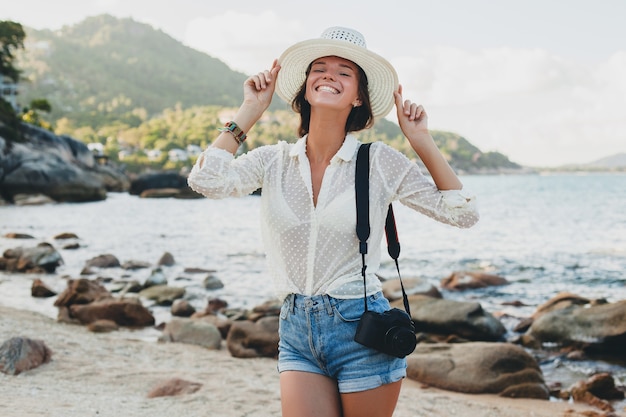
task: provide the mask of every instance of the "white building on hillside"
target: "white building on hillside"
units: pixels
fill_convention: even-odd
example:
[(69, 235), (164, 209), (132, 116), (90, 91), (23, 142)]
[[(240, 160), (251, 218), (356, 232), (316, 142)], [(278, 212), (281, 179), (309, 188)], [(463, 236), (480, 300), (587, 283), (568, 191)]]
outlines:
[(2, 77), (0, 88), (0, 96), (11, 105), (16, 112), (20, 112), (20, 107), (17, 102), (18, 88), (17, 84), (12, 81), (12, 80), (8, 78)]

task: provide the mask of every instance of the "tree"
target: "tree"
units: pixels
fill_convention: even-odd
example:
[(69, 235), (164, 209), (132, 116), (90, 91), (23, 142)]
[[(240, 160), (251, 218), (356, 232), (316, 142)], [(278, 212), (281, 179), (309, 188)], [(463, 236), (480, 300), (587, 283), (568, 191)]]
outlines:
[(51, 113), (52, 108), (48, 100), (44, 99), (35, 99), (31, 101), (30, 106), (31, 109), (37, 111), (42, 111), (47, 113)]
[(13, 65), (15, 58), (14, 52), (19, 49), (24, 49), (24, 40), (26, 35), (21, 24), (13, 21), (0, 21), (0, 75), (10, 78), (13, 82), (17, 83), (20, 78), (21, 71)]

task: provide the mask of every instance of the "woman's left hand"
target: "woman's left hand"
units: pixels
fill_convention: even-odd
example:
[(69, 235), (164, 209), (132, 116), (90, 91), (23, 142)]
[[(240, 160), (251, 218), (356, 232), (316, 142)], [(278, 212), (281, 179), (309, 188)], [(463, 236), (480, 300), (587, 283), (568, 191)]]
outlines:
[(429, 134), (428, 129), (428, 117), (422, 105), (419, 105), (408, 100), (403, 100), (402, 93), (402, 86), (400, 85), (397, 92), (396, 90), (394, 93), (395, 102), (397, 110), (397, 114), (399, 125), (405, 136), (409, 139), (418, 137), (424, 134)]

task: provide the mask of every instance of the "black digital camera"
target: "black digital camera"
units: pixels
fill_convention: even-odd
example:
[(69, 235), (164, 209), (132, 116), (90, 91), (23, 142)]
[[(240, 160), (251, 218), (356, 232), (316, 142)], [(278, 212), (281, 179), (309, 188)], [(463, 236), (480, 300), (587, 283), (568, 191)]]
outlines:
[(362, 315), (354, 338), (356, 342), (379, 351), (399, 358), (403, 358), (414, 351), (417, 341), (415, 334), (415, 327), (410, 317), (405, 311), (395, 308), (382, 313), (367, 311)]

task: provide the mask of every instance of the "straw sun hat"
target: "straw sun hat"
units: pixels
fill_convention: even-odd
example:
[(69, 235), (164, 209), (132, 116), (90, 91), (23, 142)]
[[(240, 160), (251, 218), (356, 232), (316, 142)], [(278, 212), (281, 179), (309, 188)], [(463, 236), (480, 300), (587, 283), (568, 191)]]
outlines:
[(356, 30), (340, 27), (331, 27), (323, 32), (320, 38), (306, 40), (295, 44), (283, 52), (278, 61), (281, 67), (277, 80), (276, 91), (281, 98), (290, 104), (306, 79), (306, 71), (310, 63), (318, 58), (328, 56), (337, 56), (352, 61), (361, 67), (367, 76), (370, 99), (373, 114), (375, 120), (388, 114), (394, 104), (393, 92), (398, 88), (398, 79), (395, 69), (387, 60), (367, 49), (363, 35)]

